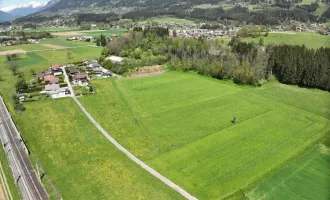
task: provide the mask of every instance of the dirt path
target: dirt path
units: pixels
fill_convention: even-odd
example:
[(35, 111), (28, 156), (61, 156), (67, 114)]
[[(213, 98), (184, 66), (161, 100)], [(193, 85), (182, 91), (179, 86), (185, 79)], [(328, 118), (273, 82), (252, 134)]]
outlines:
[(53, 49), (63, 49), (67, 47), (52, 44), (42, 44), (41, 46), (47, 47)]
[(0, 54), (1, 55), (18, 54), (26, 53), (26, 51), (19, 49), (17, 50), (13, 50), (1, 51)]
[(3, 189), (3, 185), (0, 184), (0, 200), (8, 200), (5, 195)]

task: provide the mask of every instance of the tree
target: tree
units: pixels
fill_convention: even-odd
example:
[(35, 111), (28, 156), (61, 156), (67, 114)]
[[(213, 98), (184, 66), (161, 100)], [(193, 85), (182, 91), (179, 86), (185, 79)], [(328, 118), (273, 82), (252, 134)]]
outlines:
[(107, 44), (105, 36), (102, 34), (101, 33), (100, 39), (100, 43), (102, 47), (105, 47)]
[(177, 31), (175, 30), (173, 30), (173, 37), (177, 38), (175, 37), (177, 37)]
[(36, 74), (35, 70), (31, 69), (30, 72), (33, 76), (34, 75)]
[(24, 78), (18, 78), (16, 84), (15, 83), (16, 92), (20, 93), (27, 89), (28, 87), (28, 86)]
[(98, 37), (96, 40), (96, 46), (100, 46), (100, 39)]
[(68, 51), (67, 53), (67, 57), (68, 59), (72, 59), (73, 57), (73, 55), (71, 51)]
[(91, 93), (95, 91), (94, 90), (92, 86), (90, 84), (89, 89), (90, 94)]
[(266, 29), (265, 36), (266, 37), (268, 37), (269, 33), (269, 29)]
[(12, 71), (14, 76), (16, 76), (19, 70), (19, 64), (15, 62), (11, 62), (7, 65), (7, 69)]
[(259, 41), (259, 45), (262, 46), (264, 45), (264, 38), (262, 36)]

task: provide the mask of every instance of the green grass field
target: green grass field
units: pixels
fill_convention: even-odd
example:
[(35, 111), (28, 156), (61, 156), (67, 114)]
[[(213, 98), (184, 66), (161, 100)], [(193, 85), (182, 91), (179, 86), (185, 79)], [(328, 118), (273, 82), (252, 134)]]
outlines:
[[(31, 151), (40, 162), (47, 174), (52, 180), (64, 199), (181, 199), (182, 197), (146, 172), (127, 158), (120, 152), (115, 149), (96, 129), (83, 114), (71, 99), (41, 101), (26, 103), (27, 110), (21, 114), (13, 111), (11, 96), (15, 93), (14, 86), (17, 78), (12, 75), (10, 71), (6, 69), (7, 61), (3, 55), (0, 59), (0, 76), (5, 80), (0, 82), (0, 91), (6, 101), (26, 140)], [(31, 77), (30, 70), (32, 69), (38, 72), (47, 68), (54, 63), (64, 64), (79, 61), (84, 58), (89, 59), (93, 59), (101, 54), (102, 48), (90, 47), (51, 51), (41, 51), (29, 53), (22, 55), (20, 59), (16, 61), (20, 64), (20, 71), (28, 81)], [(67, 51), (71, 51), (74, 59), (68, 59), (66, 55)], [(9, 180), (13, 180), (10, 171), (6, 170)], [(0, 155), (0, 158), (5, 167), (8, 165)], [(13, 194), (16, 199), (18, 193)], [(34, 121), (33, 126), (30, 120)], [(49, 120), (51, 115), (53, 120)], [(53, 119), (59, 123), (54, 123)]]
[[(270, 172), (279, 168), (288, 161), (301, 153), (316, 141), (322, 138), (329, 129), (329, 117), (330, 94), (318, 90), (297, 88), (293, 86), (287, 86), (274, 82), (259, 88), (244, 86), (238, 86), (227, 81), (222, 81), (189, 73), (168, 72), (162, 75), (151, 77), (135, 79), (107, 80), (92, 81), (98, 94), (81, 98), (80, 100), (101, 125), (110, 132), (120, 143), (171, 180), (178, 184), (200, 199), (218, 199), (234, 194), (240, 194), (239, 190), (248, 190), (264, 176)], [(239, 121), (235, 126), (231, 121), (235, 115)]]
[(49, 177), (51, 177), (55, 185), (64, 199), (156, 199), (183, 199), (180, 195), (162, 183), (130, 160), (122, 153), (118, 150), (101, 134), (81, 111), (71, 98), (66, 99), (42, 101), (26, 103), (27, 111), (16, 115), (17, 122), (26, 140), (30, 149), (39, 160)]
[(188, 24), (193, 23), (193, 21), (185, 19), (170, 17), (158, 17), (156, 18), (152, 18), (148, 20), (138, 22), (140, 23), (138, 24), (145, 24), (152, 21), (160, 23), (171, 23)]
[[(322, 35), (314, 33), (301, 32), (297, 32), (296, 34), (269, 33), (268, 37), (263, 37), (264, 39), (265, 44), (279, 44), (300, 45), (304, 45), (309, 48), (314, 48), (314, 49), (322, 47), (330, 47), (330, 37), (325, 35)], [(260, 39), (260, 37), (256, 37), (258, 38), (243, 38), (243, 41), (251, 42), (252, 41), (256, 43), (258, 43)]]
[(329, 170), (330, 166), (330, 149), (324, 145), (318, 145), (310, 151), (305, 153), (303, 156), (295, 160), (265, 180), (247, 195), (252, 199), (291, 199), (300, 199), (323, 200), (328, 200), (330, 196), (329, 184), (330, 182), (330, 175)]

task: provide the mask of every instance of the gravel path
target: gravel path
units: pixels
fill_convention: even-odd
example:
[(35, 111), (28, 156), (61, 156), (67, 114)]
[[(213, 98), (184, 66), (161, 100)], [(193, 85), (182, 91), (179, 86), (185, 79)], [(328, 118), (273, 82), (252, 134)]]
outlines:
[(89, 119), (98, 129), (113, 145), (122, 152), (133, 161), (141, 167), (160, 180), (165, 184), (175, 190), (187, 199), (192, 200), (197, 200), (197, 198), (193, 196), (183, 189), (165, 177), (136, 157), (130, 152), (116, 141), (113, 137), (111, 137), (109, 133), (101, 127), (98, 123), (78, 100), (75, 96), (70, 82), (69, 81), (66, 71), (63, 68), (65, 79), (67, 83), (73, 99), (80, 108)]

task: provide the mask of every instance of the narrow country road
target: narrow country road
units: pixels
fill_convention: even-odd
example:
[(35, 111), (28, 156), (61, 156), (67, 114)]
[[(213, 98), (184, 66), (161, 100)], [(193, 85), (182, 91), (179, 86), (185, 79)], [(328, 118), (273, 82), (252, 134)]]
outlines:
[(65, 81), (67, 82), (69, 90), (70, 90), (72, 98), (88, 118), (105, 137), (118, 149), (122, 152), (133, 161), (137, 164), (155, 177), (162, 181), (165, 184), (175, 190), (187, 199), (192, 200), (197, 200), (197, 198), (193, 196), (179, 186), (174, 183), (162, 175), (152, 168), (136, 157), (130, 152), (116, 141), (113, 137), (111, 137), (109, 133), (101, 127), (98, 123), (78, 100), (75, 96), (70, 82), (67, 74), (65, 70), (65, 67), (63, 67), (64, 77), (65, 75)]

